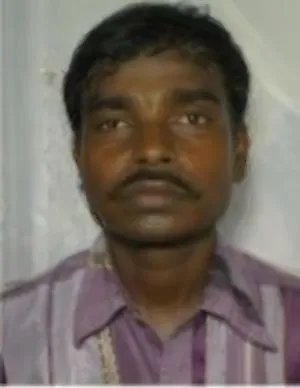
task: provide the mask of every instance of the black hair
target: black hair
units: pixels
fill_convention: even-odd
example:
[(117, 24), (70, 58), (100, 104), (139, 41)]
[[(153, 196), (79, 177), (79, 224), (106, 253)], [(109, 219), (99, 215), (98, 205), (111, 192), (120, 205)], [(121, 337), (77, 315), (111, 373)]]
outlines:
[(240, 49), (230, 34), (220, 22), (198, 8), (193, 6), (168, 4), (162, 3), (157, 4), (143, 3), (138, 3), (126, 7), (115, 13), (94, 27), (83, 39), (74, 52), (68, 69), (63, 79), (63, 98), (67, 114), (71, 127), (76, 139), (80, 139), (81, 127), (81, 116), (83, 99), (87, 86), (87, 81), (93, 72), (105, 75), (108, 70), (116, 69), (119, 65), (141, 54), (154, 55), (169, 49), (175, 49), (189, 55), (195, 62), (203, 60), (203, 55), (207, 56), (209, 63), (217, 65), (222, 74), (229, 103), (230, 111), (233, 120), (238, 123), (243, 122), (247, 106), (250, 78), (248, 66)]

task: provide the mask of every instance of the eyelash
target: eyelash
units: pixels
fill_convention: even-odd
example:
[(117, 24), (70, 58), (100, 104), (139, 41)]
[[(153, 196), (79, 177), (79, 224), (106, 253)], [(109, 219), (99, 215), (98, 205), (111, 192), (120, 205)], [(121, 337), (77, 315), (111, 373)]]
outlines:
[[(206, 125), (209, 123), (210, 119), (207, 115), (199, 113), (200, 112), (190, 112), (182, 114), (175, 119), (171, 119), (174, 124), (184, 125), (188, 125), (194, 127), (199, 126)], [(104, 120), (99, 123), (98, 122), (96, 126), (99, 131), (103, 132), (108, 132), (111, 130), (122, 129), (130, 127), (130, 123), (124, 120), (115, 118), (117, 119), (110, 119)], [(190, 122), (191, 118), (196, 119), (196, 122)], [(204, 119), (204, 122), (199, 122), (200, 117)], [(187, 119), (188, 122), (182, 122), (182, 119)], [(121, 122), (122, 124), (121, 128), (118, 128), (118, 126)]]
[[(128, 125), (128, 123), (123, 120), (117, 119), (109, 119), (107, 120), (100, 122), (102, 123), (97, 124), (97, 128), (101, 130), (106, 131), (110, 129), (117, 129), (117, 127), (119, 123), (124, 123), (127, 127)], [(106, 129), (105, 127), (106, 125)]]
[[(205, 122), (203, 123), (187, 123), (190, 125), (200, 125), (204, 124), (205, 125), (209, 121), (209, 117), (206, 116), (206, 115), (195, 112), (189, 112), (179, 117), (179, 119), (183, 118), (184, 117), (190, 119), (191, 117), (196, 118), (196, 122), (197, 120), (198, 122), (199, 118), (203, 118)], [(184, 124), (185, 126), (185, 123)]]

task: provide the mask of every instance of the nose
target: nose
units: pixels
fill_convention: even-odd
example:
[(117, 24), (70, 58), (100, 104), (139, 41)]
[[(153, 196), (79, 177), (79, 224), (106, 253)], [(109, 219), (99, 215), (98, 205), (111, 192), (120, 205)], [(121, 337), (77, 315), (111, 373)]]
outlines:
[(173, 140), (171, 134), (168, 133), (168, 131), (158, 127), (151, 126), (150, 128), (140, 131), (135, 143), (134, 156), (135, 161), (137, 164), (148, 165), (172, 164), (174, 157)]

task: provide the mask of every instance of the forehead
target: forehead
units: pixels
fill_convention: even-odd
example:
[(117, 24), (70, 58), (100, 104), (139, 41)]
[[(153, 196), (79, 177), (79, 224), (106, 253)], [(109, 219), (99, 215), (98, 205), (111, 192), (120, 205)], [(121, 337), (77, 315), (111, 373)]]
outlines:
[(167, 93), (180, 88), (191, 88), (199, 87), (213, 92), (221, 98), (225, 93), (222, 75), (216, 65), (212, 64), (197, 64), (191, 59), (184, 57), (177, 52), (171, 51), (151, 56), (140, 56), (120, 64), (112, 74), (104, 76), (100, 74), (95, 76), (90, 84), (89, 92), (93, 94), (101, 91), (101, 94), (136, 95), (140, 95), (156, 93)]

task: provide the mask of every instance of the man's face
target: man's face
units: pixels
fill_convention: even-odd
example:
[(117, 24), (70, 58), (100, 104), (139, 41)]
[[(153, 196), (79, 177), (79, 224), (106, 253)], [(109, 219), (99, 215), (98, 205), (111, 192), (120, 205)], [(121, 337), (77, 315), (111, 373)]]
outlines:
[(227, 99), (221, 75), (218, 71), (201, 68), (173, 51), (150, 57), (139, 57), (124, 63), (111, 75), (93, 80), (83, 108), (83, 123), (81, 140), (74, 153), (90, 209), (105, 230), (136, 242), (149, 243), (175, 242), (199, 235), (213, 226), (227, 208), (233, 182), (241, 179), (247, 152), (247, 137), (245, 133), (234, 136)]

